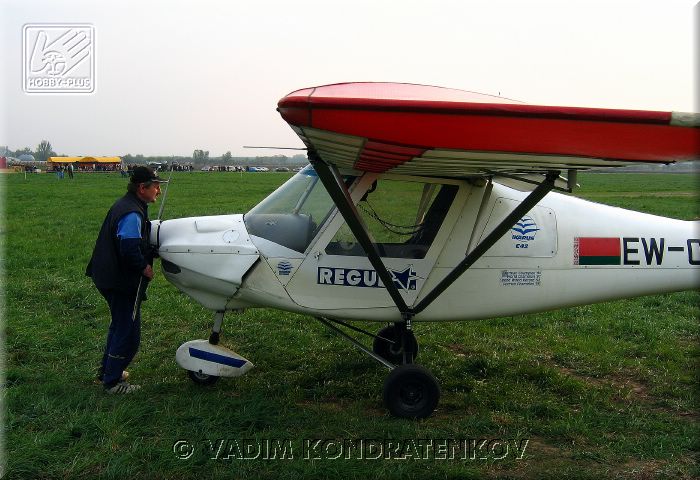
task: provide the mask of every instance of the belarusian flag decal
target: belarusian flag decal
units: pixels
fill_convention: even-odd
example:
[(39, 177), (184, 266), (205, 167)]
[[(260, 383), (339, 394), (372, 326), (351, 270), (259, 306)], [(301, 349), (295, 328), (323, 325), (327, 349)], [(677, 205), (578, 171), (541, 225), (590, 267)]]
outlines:
[(574, 237), (574, 265), (621, 265), (621, 249), (620, 238), (596, 237)]

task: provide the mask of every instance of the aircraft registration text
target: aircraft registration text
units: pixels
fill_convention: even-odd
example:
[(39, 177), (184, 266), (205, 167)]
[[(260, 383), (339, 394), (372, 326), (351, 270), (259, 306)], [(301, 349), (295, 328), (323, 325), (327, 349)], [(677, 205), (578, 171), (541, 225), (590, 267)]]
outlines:
[(687, 239), (684, 244), (679, 242), (669, 242), (666, 238), (644, 237), (575, 237), (574, 242), (574, 265), (595, 265), (660, 266), (669, 258), (669, 253), (673, 257), (672, 261), (678, 262), (677, 253), (686, 253), (688, 265), (700, 265), (700, 239)]

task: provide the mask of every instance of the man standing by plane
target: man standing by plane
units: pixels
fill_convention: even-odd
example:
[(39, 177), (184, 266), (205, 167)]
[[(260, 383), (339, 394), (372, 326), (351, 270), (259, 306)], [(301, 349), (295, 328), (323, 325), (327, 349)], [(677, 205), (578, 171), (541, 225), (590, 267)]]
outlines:
[(141, 387), (127, 383), (128, 373), (125, 369), (137, 353), (140, 342), (140, 305), (136, 305), (139, 288), (144, 289), (146, 282), (153, 278), (152, 259), (149, 244), (150, 223), (148, 217), (148, 203), (154, 203), (160, 192), (160, 184), (164, 182), (149, 167), (139, 166), (134, 168), (125, 195), (116, 201), (109, 210), (100, 231), (86, 272), (109, 305), (111, 319), (104, 353), (98, 377), (102, 382), (106, 392), (112, 394), (125, 394), (134, 392)]

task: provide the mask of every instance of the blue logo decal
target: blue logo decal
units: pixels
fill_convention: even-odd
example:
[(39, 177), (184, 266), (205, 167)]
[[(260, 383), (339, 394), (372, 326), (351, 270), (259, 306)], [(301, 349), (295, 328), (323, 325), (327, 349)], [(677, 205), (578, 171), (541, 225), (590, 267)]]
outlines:
[(525, 216), (520, 219), (511, 229), (513, 233), (512, 235), (512, 239), (518, 241), (523, 242), (531, 241), (535, 239), (536, 232), (540, 230), (537, 226), (536, 222), (529, 216)]
[(418, 276), (416, 274), (411, 265), (401, 271), (389, 270), (393, 278), (394, 283), (397, 287), (406, 291), (411, 290), (415, 290), (416, 288)]
[[(317, 274), (317, 283), (321, 285), (385, 288), (379, 276), (375, 270), (344, 268), (318, 267)], [(396, 287), (405, 291), (416, 290), (417, 286), (417, 279), (422, 277), (417, 276), (412, 266), (408, 266), (402, 270), (388, 270), (391, 275)]]
[(277, 267), (279, 275), (289, 276), (293, 267), (291, 263), (287, 261), (282, 261), (277, 264)]

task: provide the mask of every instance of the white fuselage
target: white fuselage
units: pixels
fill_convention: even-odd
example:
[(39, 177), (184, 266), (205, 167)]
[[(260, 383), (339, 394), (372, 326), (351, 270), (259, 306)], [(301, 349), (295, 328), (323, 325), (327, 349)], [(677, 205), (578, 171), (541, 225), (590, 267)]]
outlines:
[[(415, 321), (457, 321), (527, 313), (649, 294), (697, 288), (700, 284), (700, 235), (698, 222), (675, 220), (593, 203), (562, 194), (550, 193), (450, 286), (440, 297), (415, 317)], [(242, 215), (188, 218), (164, 221), (153, 229), (153, 242), (158, 244), (166, 278), (180, 289), (210, 309), (220, 311), (252, 307), (272, 307), (321, 317), (389, 322), (402, 320), (399, 312), (366, 256), (339, 254), (329, 246), (345, 223), (338, 211), (333, 209), (314, 230), (306, 248), (291, 248), (249, 232)], [(422, 258), (382, 258), (406, 303), (412, 307), (428, 294), (528, 193), (497, 183), (442, 180), (459, 188), (430, 247)], [(353, 183), (351, 194), (357, 204), (375, 180), (391, 176), (366, 174)], [(282, 217), (270, 217), (264, 228), (287, 224)]]

